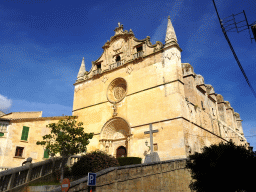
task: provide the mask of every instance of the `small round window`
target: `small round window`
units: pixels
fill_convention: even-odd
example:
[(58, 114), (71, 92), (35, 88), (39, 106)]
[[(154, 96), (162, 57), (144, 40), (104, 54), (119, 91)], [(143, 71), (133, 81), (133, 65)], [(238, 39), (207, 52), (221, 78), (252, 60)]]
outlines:
[(107, 91), (107, 96), (108, 100), (112, 103), (120, 102), (126, 95), (127, 89), (127, 85), (126, 81), (122, 78), (117, 78), (113, 80), (110, 84)]

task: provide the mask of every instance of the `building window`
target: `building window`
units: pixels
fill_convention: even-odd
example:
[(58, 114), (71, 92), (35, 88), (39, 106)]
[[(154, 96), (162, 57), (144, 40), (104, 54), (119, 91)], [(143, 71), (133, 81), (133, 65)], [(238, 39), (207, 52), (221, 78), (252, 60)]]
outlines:
[(97, 64), (97, 69), (101, 69), (101, 63), (99, 64)]
[(0, 124), (0, 132), (7, 132), (7, 124)]
[(4, 133), (0, 132), (0, 137), (3, 137), (4, 135)]
[(142, 48), (142, 44), (141, 46), (137, 47), (137, 52), (139, 52), (143, 50)]
[(122, 58), (118, 55), (116, 58), (116, 62), (120, 61), (121, 59)]
[(23, 126), (23, 127), (22, 133), (21, 140), (23, 140), (27, 141), (28, 137), (29, 129), (29, 127)]
[(25, 147), (16, 147), (15, 157), (22, 157), (23, 152), (24, 148)]
[(49, 158), (49, 149), (45, 149), (44, 152), (44, 158)]

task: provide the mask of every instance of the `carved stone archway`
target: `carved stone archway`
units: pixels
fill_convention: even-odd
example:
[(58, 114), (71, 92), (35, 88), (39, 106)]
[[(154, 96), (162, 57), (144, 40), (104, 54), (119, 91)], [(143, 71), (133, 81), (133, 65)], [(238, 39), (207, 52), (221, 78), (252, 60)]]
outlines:
[(126, 152), (129, 157), (129, 148), (130, 142), (131, 130), (129, 125), (125, 119), (119, 117), (115, 117), (106, 122), (101, 131), (100, 136), (100, 149), (106, 152), (111, 155), (116, 156), (117, 150), (118, 147), (122, 146), (126, 148)]

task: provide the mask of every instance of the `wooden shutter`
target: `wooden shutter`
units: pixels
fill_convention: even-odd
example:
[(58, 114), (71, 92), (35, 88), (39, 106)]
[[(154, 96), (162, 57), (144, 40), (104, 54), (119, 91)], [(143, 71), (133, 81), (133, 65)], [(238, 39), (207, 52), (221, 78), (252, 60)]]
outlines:
[(49, 149), (45, 149), (44, 152), (44, 158), (49, 158)]
[(1, 132), (0, 135), (0, 137), (4, 136), (4, 133)]
[(21, 135), (21, 140), (26, 140), (27, 141), (29, 131), (29, 127), (23, 126), (22, 137)]

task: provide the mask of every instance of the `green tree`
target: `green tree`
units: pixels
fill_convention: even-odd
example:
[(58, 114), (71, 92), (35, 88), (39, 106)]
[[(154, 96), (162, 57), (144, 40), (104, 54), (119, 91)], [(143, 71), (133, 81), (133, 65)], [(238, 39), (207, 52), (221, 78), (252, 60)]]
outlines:
[(248, 150), (242, 145), (238, 146), (231, 141), (224, 144), (223, 141), (217, 145), (212, 145), (209, 147), (204, 147), (202, 153), (196, 153), (189, 156), (186, 167), (190, 169), (191, 171), (193, 181), (189, 186), (191, 190), (199, 192), (240, 192), (245, 191), (247, 192), (256, 191), (256, 188), (254, 182), (254, 177), (250, 176), (256, 172), (256, 162), (255, 153)]
[(118, 160), (114, 157), (102, 151), (98, 150), (92, 152), (82, 156), (72, 167), (71, 170), (72, 175), (76, 178), (78, 178), (82, 176), (86, 176), (88, 173), (89, 172), (93, 172), (95, 173), (102, 170), (110, 167), (114, 167), (119, 166)]
[(37, 141), (36, 145), (44, 145), (47, 150), (48, 150), (50, 154), (56, 154), (61, 153), (59, 154), (63, 157), (62, 160), (61, 176), (60, 180), (62, 183), (64, 171), (64, 165), (66, 164), (69, 157), (75, 154), (86, 152), (86, 147), (89, 143), (89, 139), (92, 139), (93, 135), (93, 133), (88, 133), (90, 134), (83, 132), (84, 128), (82, 127), (83, 123), (81, 122), (77, 123), (77, 122), (73, 116), (69, 116), (67, 120), (61, 120), (57, 123), (52, 123), (46, 126), (51, 129), (51, 134), (46, 135), (42, 136), (44, 141)]

